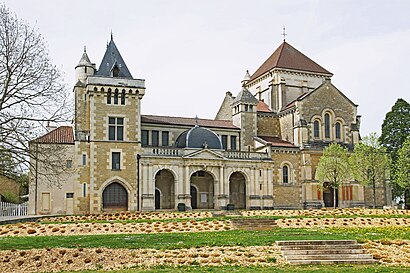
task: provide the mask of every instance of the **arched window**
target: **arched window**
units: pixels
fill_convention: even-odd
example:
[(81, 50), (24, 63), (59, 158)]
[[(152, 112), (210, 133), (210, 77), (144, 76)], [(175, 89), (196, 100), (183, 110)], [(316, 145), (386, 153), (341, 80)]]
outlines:
[(108, 89), (107, 98), (107, 104), (111, 104), (111, 89)]
[(121, 99), (121, 105), (125, 105), (125, 99), (126, 91), (124, 90), (122, 90)]
[(341, 126), (340, 122), (337, 122), (335, 126), (335, 133), (336, 139), (341, 139)]
[(285, 184), (289, 183), (289, 168), (286, 164), (285, 167), (284, 165), (282, 169), (283, 183)]
[(314, 121), (314, 138), (319, 138), (320, 136), (320, 132), (319, 134), (320, 130), (319, 121), (315, 120), (317, 121)]
[(327, 112), (324, 117), (325, 127), (325, 138), (330, 138), (330, 116)]
[(118, 95), (118, 89), (116, 89), (114, 95), (114, 104), (118, 104), (118, 97), (119, 93)]

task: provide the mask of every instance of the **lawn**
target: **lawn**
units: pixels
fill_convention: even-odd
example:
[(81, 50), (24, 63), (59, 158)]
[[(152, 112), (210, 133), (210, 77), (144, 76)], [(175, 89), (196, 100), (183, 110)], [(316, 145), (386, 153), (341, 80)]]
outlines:
[(300, 228), (276, 229), (264, 231), (254, 231), (234, 230), (214, 232), (167, 233), (145, 234), (122, 234), (100, 235), (68, 236), (44, 236), (22, 237), (0, 237), (0, 250), (13, 249), (21, 249), (54, 248), (59, 247), (74, 248), (78, 247), (89, 248), (107, 247), (110, 248), (133, 248), (174, 249), (207, 246), (256, 246), (271, 245), (278, 240), (328, 240), (355, 239), (361, 242), (368, 240), (395, 239), (403, 239), (410, 240), (410, 227), (387, 227), (383, 228), (351, 228), (305, 229)]

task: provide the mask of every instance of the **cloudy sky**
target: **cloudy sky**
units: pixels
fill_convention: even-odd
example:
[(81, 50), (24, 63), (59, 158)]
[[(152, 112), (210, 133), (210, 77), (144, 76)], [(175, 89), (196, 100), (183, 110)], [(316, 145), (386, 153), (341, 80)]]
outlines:
[(310, 0), (279, 1), (275, 0), (213, 0), (201, 1), (183, 0), (117, 1), (89, 0), (3, 0), (6, 6), (31, 25), (36, 26), (45, 38), (54, 63), (64, 72), (67, 85), (71, 88), (74, 83), (74, 69), (80, 58), (85, 44), (91, 61), (100, 64), (112, 29), (114, 40), (134, 77), (145, 79), (147, 90), (142, 102), (142, 113), (148, 114), (210, 118), (214, 118), (227, 90), (235, 95), (240, 89), (240, 82), (247, 68), (252, 74), (262, 63), (282, 42), (282, 26), (286, 27), (288, 35), (285, 40), (334, 74), (332, 82), (359, 107), (359, 113), (362, 117), (362, 135), (380, 131), (384, 117), (398, 98), (410, 101), (410, 15), (410, 1), (404, 0), (381, 1), (377, 0)]

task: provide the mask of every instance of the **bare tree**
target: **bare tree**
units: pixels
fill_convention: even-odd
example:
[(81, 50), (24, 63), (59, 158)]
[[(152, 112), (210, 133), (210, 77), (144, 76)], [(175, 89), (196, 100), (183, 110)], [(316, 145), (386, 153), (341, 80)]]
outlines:
[[(50, 154), (50, 150), (30, 149), (29, 142), (44, 133), (45, 126), (49, 123), (56, 124), (69, 121), (71, 107), (68, 106), (68, 93), (66, 89), (60, 72), (52, 63), (44, 40), (35, 27), (30, 26), (21, 20), (4, 5), (0, 5), (0, 154), (6, 154), (12, 158), (12, 162), (8, 164), (3, 164), (1, 171), (5, 173), (25, 170), (36, 167), (33, 162), (40, 160), (47, 173), (52, 173), (52, 169), (56, 172), (62, 171), (57, 164), (62, 162), (50, 161), (46, 153)], [(38, 156), (43, 153), (46, 156)]]

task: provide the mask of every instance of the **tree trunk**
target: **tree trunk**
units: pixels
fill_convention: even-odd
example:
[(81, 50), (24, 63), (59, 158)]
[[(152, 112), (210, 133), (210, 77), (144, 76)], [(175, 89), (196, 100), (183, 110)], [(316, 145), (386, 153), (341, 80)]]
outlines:
[(373, 181), (373, 186), (372, 184), (373, 188), (373, 209), (377, 208), (376, 207), (376, 188), (375, 181)]
[(336, 199), (337, 201), (336, 196), (336, 188), (333, 187), (333, 196), (334, 210), (336, 207)]
[(410, 191), (409, 189), (405, 189), (404, 194), (404, 208), (406, 209), (410, 209)]

